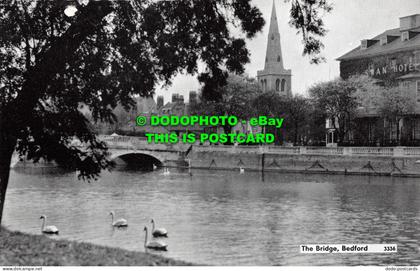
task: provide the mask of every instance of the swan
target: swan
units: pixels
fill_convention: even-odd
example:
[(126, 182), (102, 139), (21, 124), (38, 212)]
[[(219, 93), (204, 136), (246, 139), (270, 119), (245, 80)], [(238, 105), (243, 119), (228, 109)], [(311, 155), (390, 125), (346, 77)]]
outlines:
[(240, 174), (244, 174), (245, 173), (245, 169), (242, 167), (240, 167)]
[(164, 228), (156, 228), (155, 230), (155, 223), (153, 219), (151, 220), (152, 226), (152, 235), (155, 237), (168, 237), (168, 233), (166, 229)]
[(53, 225), (45, 226), (47, 218), (47, 216), (43, 215), (39, 218), (43, 220), (42, 224), (42, 228), (41, 229), (42, 233), (49, 234), (58, 234), (59, 232), (58, 228), (57, 227)]
[(112, 210), (110, 213), (110, 214), (112, 218), (111, 226), (112, 225), (114, 227), (127, 227), (128, 225), (128, 223), (126, 219), (121, 218), (117, 220), (114, 223), (114, 218), (115, 214)]
[(168, 168), (165, 168), (163, 174), (164, 175), (170, 175), (170, 172)]
[(147, 242), (148, 234), (148, 230), (146, 226), (144, 227), (145, 235), (145, 239), (144, 246), (146, 250), (149, 249), (158, 250), (167, 251), (167, 244), (163, 243), (164, 242), (157, 241)]

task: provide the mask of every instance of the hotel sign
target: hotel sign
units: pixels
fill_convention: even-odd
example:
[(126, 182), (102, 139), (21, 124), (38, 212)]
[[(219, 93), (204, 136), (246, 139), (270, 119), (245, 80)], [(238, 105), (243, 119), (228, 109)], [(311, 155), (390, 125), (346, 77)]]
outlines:
[(380, 67), (374, 67), (374, 66), (369, 68), (368, 71), (371, 76), (382, 76), (386, 75), (390, 73), (404, 73), (416, 71), (420, 71), (420, 63), (406, 63), (404, 64), (388, 65)]

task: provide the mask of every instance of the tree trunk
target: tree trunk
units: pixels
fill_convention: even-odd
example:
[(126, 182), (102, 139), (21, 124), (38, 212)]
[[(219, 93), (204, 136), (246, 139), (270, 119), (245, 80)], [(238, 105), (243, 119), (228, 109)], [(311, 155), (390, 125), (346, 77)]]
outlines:
[(294, 129), (294, 146), (296, 146), (298, 138), (298, 133), (299, 127), (297, 123), (298, 122), (295, 122)]
[(69, 62), (76, 56), (74, 52), (79, 48), (81, 43), (90, 35), (94, 33), (101, 26), (101, 22), (105, 16), (111, 13), (114, 9), (111, 0), (102, 1), (92, 1), (85, 7), (81, 11), (82, 16), (77, 16), (78, 20), (72, 23), (65, 33), (51, 44), (50, 48), (43, 53), (39, 58), (36, 65), (28, 69), (24, 77), (23, 85), (17, 96), (11, 102), (7, 104), (7, 108), (0, 108), (0, 224), (1, 222), (2, 214), (9, 177), (11, 159), (17, 142), (15, 136), (17, 132), (27, 127), (33, 113), (33, 109), (40, 98), (57, 72), (63, 72), (65, 66)]
[(1, 134), (0, 141), (0, 224), (1, 226), (2, 219), (3, 209), (5, 201), (6, 192), (9, 180), (10, 166), (13, 153), (15, 147), (16, 141), (12, 140), (8, 140)]
[(396, 120), (397, 136), (397, 146), (401, 146), (401, 137), (400, 122), (402, 120), (397, 118)]

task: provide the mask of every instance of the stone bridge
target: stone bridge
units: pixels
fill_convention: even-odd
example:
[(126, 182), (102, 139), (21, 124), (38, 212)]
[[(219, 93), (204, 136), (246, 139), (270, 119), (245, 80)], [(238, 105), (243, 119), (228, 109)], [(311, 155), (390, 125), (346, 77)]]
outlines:
[(185, 155), (188, 150), (189, 146), (181, 144), (149, 144), (144, 138), (119, 136), (100, 136), (99, 139), (107, 143), (111, 155), (111, 159), (118, 163), (116, 164), (123, 162), (132, 166), (139, 166), (148, 168), (155, 166), (181, 166), (185, 165)]

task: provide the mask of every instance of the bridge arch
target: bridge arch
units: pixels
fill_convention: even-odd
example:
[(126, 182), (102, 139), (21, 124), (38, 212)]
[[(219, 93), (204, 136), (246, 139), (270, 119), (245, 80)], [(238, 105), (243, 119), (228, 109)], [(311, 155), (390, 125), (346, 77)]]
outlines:
[(151, 153), (147, 151), (136, 151), (130, 150), (132, 151), (128, 151), (112, 153), (111, 160), (115, 162), (117, 170), (122, 168), (127, 169), (131, 169), (149, 171), (153, 170), (156, 167), (160, 167), (164, 166), (164, 159), (155, 153)]

